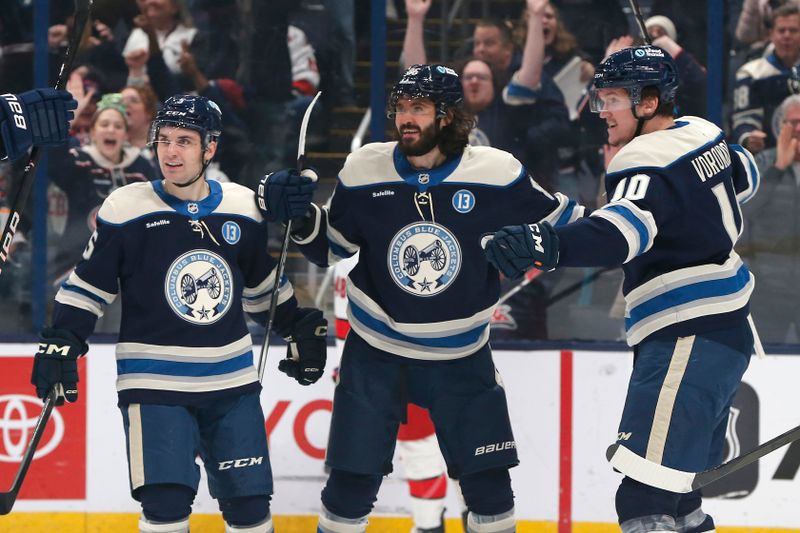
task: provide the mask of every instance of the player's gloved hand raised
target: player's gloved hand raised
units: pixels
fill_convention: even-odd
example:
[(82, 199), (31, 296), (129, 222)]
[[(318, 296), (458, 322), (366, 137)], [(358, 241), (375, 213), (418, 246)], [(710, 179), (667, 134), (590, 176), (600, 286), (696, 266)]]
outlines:
[(317, 185), (317, 172), (311, 168), (307, 168), (299, 172), (295, 169), (280, 170), (267, 175), (261, 180), (257, 189), (256, 199), (258, 207), (265, 219), (271, 222), (285, 222), (292, 219), (305, 216), (310, 204)]
[(489, 239), (485, 239), (484, 248), (488, 261), (510, 279), (520, 278), (527, 270), (534, 267), (545, 271), (553, 270), (558, 263), (559, 247), (559, 241), (556, 232), (548, 222), (534, 224), (507, 226), (498, 231)]
[(50, 88), (31, 90), (18, 95), (6, 94), (0, 96), (0, 134), (8, 159), (16, 159), (25, 154), (31, 145), (51, 146), (65, 142), (69, 135), (69, 123), (73, 118), (77, 103), (69, 92)]
[(326, 353), (327, 321), (320, 310), (313, 308), (298, 308), (286, 339), (288, 345), (287, 358), (279, 362), (279, 370), (298, 381), (302, 385), (309, 385), (316, 382), (323, 374), (326, 361)]
[(69, 402), (75, 402), (78, 398), (77, 384), (79, 380), (76, 360), (88, 351), (88, 345), (68, 330), (49, 328), (44, 328), (39, 334), (39, 349), (34, 358), (31, 381), (36, 388), (36, 396), (42, 399), (46, 397), (51, 388), (59, 384), (63, 386), (63, 397), (57, 398), (56, 405), (62, 405), (65, 399)]

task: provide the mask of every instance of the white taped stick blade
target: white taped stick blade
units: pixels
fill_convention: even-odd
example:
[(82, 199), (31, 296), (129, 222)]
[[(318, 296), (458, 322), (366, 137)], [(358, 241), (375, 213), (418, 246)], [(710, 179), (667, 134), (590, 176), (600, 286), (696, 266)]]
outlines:
[(687, 493), (693, 491), (692, 484), (695, 477), (694, 473), (686, 472), (670, 468), (645, 459), (641, 457), (619, 444), (613, 444), (607, 451), (606, 455), (609, 462), (613, 467), (625, 475), (635, 480), (650, 486), (677, 493)]

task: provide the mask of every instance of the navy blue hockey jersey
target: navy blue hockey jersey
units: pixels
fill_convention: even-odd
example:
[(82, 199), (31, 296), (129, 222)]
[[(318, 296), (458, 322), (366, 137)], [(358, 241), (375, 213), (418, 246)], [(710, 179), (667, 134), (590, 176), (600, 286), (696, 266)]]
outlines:
[(467, 147), (461, 156), (448, 158), (441, 166), (428, 170), (415, 170), (397, 148), (395, 142), (370, 144), (351, 154), (340, 174), (336, 190), (324, 208), (315, 207), (315, 228), (311, 235), (297, 243), (310, 260), (322, 267), (359, 252), (359, 261), (347, 278), (348, 316), (352, 329), (372, 346), (397, 355), (419, 359), (444, 360), (469, 356), (488, 342), (490, 318), (499, 295), (499, 274), (487, 261), (481, 246), (481, 236), (505, 225), (545, 218), (555, 224), (565, 223), (582, 215), (582, 209), (561, 195), (552, 196), (541, 189), (512, 155), (490, 147)]
[[(217, 395), (259, 388), (258, 379), (253, 363), (252, 344), (243, 312), (247, 312), (263, 323), (270, 304), (276, 263), (266, 252), (267, 238), (266, 224), (255, 206), (253, 191), (233, 183), (208, 182), (212, 193), (200, 202), (185, 202), (164, 192), (161, 181), (131, 184), (114, 191), (104, 202), (97, 216), (97, 227), (79, 263), (56, 295), (53, 327), (69, 329), (84, 340), (91, 333), (105, 306), (122, 294), (122, 320), (116, 352), (120, 402), (191, 404)], [(291, 284), (284, 277), (280, 284), (275, 329), (297, 307)]]
[(609, 165), (606, 181), (609, 203), (574, 224), (556, 229), (560, 239), (559, 266), (610, 266), (622, 264), (625, 275), (623, 290), (627, 306), (625, 323), (629, 345), (635, 345), (652, 334), (680, 336), (721, 328), (747, 315), (749, 298), (754, 286), (753, 276), (733, 249), (742, 229), (741, 205), (757, 191), (759, 175), (752, 156), (740, 146), (726, 144), (723, 132), (715, 125), (698, 117), (682, 117), (670, 128), (637, 137), (619, 151)]

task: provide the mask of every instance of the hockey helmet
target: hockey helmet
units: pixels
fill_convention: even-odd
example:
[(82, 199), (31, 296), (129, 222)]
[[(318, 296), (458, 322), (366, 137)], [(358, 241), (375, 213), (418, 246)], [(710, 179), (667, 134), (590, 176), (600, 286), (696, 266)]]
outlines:
[(217, 140), (221, 134), (222, 122), (222, 115), (219, 107), (214, 101), (202, 96), (184, 94), (169, 97), (157, 114), (151, 125), (148, 142), (153, 143), (156, 139), (161, 126), (169, 126), (189, 129), (199, 132), (204, 150), (209, 142)]
[(448, 108), (460, 105), (463, 101), (463, 91), (460, 78), (452, 68), (443, 65), (435, 64), (422, 65), (418, 64), (408, 68), (400, 79), (395, 85), (391, 93), (387, 110), (387, 118), (394, 118), (395, 107), (400, 97), (419, 98), (424, 98), (433, 102), (437, 110), (437, 117), (444, 117)]
[(675, 64), (671, 56), (661, 48), (650, 45), (645, 45), (626, 48), (613, 53), (598, 66), (594, 76), (593, 85), (590, 96), (591, 111), (598, 113), (608, 108), (598, 97), (598, 89), (621, 88), (626, 89), (630, 96), (630, 104), (634, 106), (640, 103), (642, 90), (647, 87), (655, 87), (659, 90), (660, 103), (674, 102), (678, 84), (678, 76)]

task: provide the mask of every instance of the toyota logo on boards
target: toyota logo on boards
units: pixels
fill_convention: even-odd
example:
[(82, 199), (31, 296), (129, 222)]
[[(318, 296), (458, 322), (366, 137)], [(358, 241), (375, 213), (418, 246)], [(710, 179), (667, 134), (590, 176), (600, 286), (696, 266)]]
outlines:
[[(8, 395), (0, 395), (0, 462), (16, 463), (20, 462), (42, 409), (42, 401), (33, 396), (18, 394), (10, 394)], [(59, 412), (53, 409), (49, 424), (53, 427), (54, 431), (46, 433), (33, 459), (44, 457), (55, 450), (62, 440), (65, 428), (64, 420)]]

